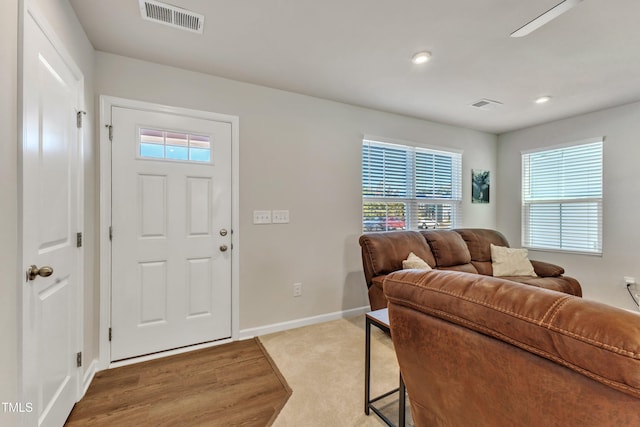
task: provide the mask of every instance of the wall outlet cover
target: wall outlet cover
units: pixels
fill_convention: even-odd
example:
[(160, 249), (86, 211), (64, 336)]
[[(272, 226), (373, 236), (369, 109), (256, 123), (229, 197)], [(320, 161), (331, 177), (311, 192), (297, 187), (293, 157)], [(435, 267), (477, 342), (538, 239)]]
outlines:
[(273, 223), (284, 224), (289, 223), (289, 210), (273, 210), (272, 213), (272, 217)]
[(272, 222), (271, 211), (269, 210), (254, 210), (253, 213), (253, 224), (271, 224)]

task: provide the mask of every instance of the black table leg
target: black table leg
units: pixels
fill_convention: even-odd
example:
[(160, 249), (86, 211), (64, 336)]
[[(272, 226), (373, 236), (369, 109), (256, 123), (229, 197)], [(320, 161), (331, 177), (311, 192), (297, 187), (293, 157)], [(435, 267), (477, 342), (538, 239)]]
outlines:
[(401, 374), (400, 372), (399, 387), (399, 427), (405, 427), (405, 415), (406, 403), (405, 399), (406, 399), (405, 385)]
[[(386, 309), (372, 312), (366, 315), (365, 332), (365, 414), (369, 415), (371, 410), (383, 420), (386, 425), (393, 427), (405, 427), (405, 418), (406, 396), (404, 381), (401, 374), (399, 377), (399, 387), (382, 394), (372, 399), (370, 391), (371, 375), (371, 326), (374, 325), (386, 333), (390, 333), (390, 329)], [(399, 414), (397, 426), (378, 408), (373, 404), (397, 392), (399, 393)]]
[(370, 320), (366, 317), (365, 338), (365, 402), (365, 414), (369, 416), (370, 392), (370, 342), (371, 324)]

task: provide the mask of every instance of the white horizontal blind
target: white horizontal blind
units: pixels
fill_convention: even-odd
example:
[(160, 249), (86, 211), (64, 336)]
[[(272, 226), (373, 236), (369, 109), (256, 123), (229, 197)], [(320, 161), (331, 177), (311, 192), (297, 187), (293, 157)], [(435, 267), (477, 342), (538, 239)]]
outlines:
[(400, 229), (451, 228), (460, 223), (461, 183), (461, 154), (458, 153), (364, 140), (362, 152), (363, 231), (382, 231)]
[(602, 254), (603, 140), (536, 152), (523, 153), (522, 160), (523, 233), (522, 238), (524, 246), (534, 249), (547, 249), (598, 254)]

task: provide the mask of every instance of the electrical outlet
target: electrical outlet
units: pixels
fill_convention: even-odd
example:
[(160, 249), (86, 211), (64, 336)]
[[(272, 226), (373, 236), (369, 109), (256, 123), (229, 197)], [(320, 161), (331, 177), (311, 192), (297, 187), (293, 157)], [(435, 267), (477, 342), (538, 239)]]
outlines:
[(636, 281), (635, 277), (628, 276), (624, 276), (624, 279), (625, 287), (629, 286), (629, 285), (633, 287), (636, 285)]
[(296, 283), (294, 284), (293, 285), (293, 295), (294, 297), (298, 297), (302, 296), (302, 283)]

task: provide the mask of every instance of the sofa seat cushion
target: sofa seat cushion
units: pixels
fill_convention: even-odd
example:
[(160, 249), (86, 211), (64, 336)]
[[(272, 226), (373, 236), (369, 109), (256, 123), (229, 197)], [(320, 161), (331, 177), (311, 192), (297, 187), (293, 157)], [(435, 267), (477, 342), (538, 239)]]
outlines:
[(545, 277), (519, 276), (505, 276), (499, 278), (511, 281), (556, 291), (576, 296), (582, 296), (581, 288), (577, 280), (567, 276), (555, 277)]
[(470, 273), (475, 274), (479, 274), (478, 271), (473, 264), (469, 263), (465, 264), (455, 265), (443, 267), (437, 267), (438, 270), (454, 271)]
[(457, 232), (448, 230), (429, 230), (421, 232), (430, 246), (432, 252), (438, 269), (454, 269), (467, 272), (477, 273), (477, 271), (471, 262), (471, 256), (466, 243), (461, 236)]

